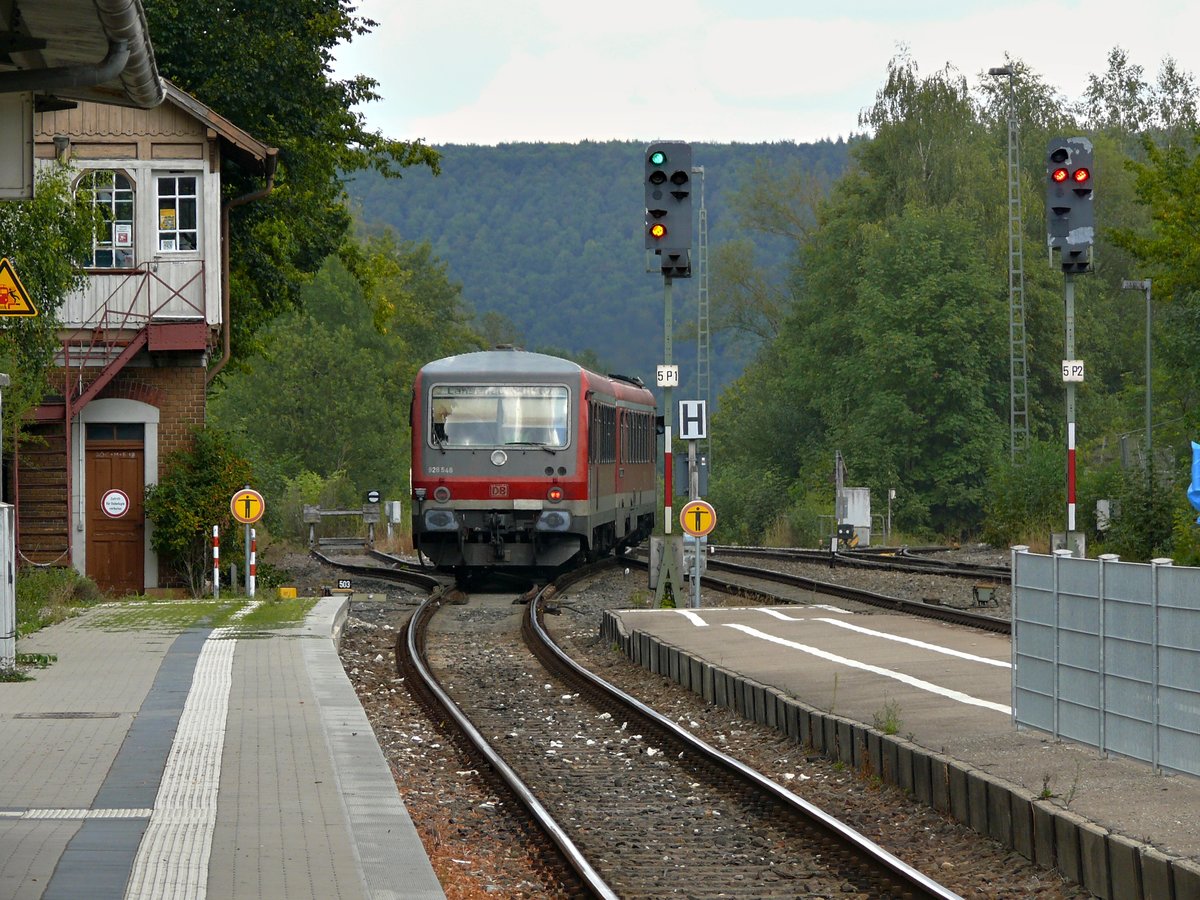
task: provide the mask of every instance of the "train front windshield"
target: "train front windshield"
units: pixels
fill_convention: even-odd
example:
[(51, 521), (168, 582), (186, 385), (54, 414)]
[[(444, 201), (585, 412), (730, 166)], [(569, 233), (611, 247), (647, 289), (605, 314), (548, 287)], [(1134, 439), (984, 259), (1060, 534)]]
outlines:
[(558, 449), (566, 447), (569, 441), (569, 393), (567, 387), (559, 385), (451, 385), (433, 385), (430, 395), (430, 443), (445, 448), (520, 446), (524, 445)]

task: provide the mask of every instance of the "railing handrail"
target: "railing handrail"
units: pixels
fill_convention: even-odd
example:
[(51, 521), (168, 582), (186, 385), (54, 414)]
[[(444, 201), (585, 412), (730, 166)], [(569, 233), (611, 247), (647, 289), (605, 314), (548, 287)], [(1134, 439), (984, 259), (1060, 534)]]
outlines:
[[(205, 268), (204, 259), (155, 260), (132, 269), (124, 269), (107, 276), (114, 282), (106, 298), (82, 324), (65, 326), (73, 329), (61, 338), (64, 367), (75, 365), (82, 369), (95, 360), (107, 360), (119, 343), (113, 339), (97, 338), (100, 334), (124, 329), (139, 330), (154, 322), (159, 313), (177, 299), (187, 308), (196, 311), (197, 318), (205, 319), (205, 297), (203, 287)], [(193, 265), (197, 270), (177, 287), (173, 287), (158, 274), (158, 267), (163, 266)], [(165, 296), (154, 308), (150, 307), (152, 282), (160, 285), (167, 291)], [(128, 303), (122, 309), (117, 300), (120, 293), (132, 280), (137, 282)], [(201, 286), (199, 305), (183, 293), (198, 282)], [(144, 312), (137, 308), (144, 303), (146, 308)], [(72, 355), (71, 347), (76, 347), (76, 353)], [(169, 318), (180, 318), (176, 313)]]

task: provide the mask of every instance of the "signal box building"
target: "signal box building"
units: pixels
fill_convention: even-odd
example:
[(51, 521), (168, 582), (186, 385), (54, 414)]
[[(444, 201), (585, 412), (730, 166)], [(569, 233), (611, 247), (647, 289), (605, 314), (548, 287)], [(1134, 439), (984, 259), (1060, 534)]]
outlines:
[[(52, 390), (25, 428), (10, 474), (10, 494), (17, 508), (17, 547), (20, 560), (38, 564), (72, 565), (110, 592), (142, 592), (170, 582), (150, 546), (152, 524), (144, 518), (144, 489), (160, 480), (167, 455), (185, 446), (194, 428), (205, 422), (207, 384), (228, 358), (230, 316), (228, 238), (229, 208), (261, 198), (271, 190), (277, 152), (167, 82), (163, 104), (148, 110), (85, 102), (35, 114), (35, 155), (38, 166), (56, 159), (67, 162), (105, 215), (106, 225), (95, 235), (86, 288), (66, 300), (60, 312), (59, 352)], [(262, 177), (261, 190), (222, 202), (221, 168), (227, 159)]]

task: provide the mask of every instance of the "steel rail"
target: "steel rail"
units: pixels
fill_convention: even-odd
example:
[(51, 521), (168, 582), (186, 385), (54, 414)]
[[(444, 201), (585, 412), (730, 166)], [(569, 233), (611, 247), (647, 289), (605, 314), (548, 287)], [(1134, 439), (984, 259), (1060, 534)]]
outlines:
[(406, 648), (409, 660), (420, 676), (424, 688), (432, 694), (461, 731), (529, 812), (578, 874), (584, 885), (596, 897), (605, 900), (617, 900), (618, 896), (593, 868), (556, 819), (537, 799), (524, 782), (475, 727), (445, 690), (425, 663), (423, 648), (425, 627), (440, 604), (440, 598), (432, 597), (422, 603), (414, 614), (407, 631)]
[(543, 627), (543, 591), (537, 594), (528, 605), (526, 624), (542, 648), (560, 664), (593, 688), (652, 722), (709, 763), (732, 773), (744, 782), (770, 795), (796, 813), (826, 836), (851, 849), (869, 865), (882, 869), (919, 897), (951, 899), (961, 897), (902, 861), (849, 826), (826, 813), (747, 765), (715, 748), (635, 698), (583, 667), (563, 651)]
[[(707, 562), (707, 571), (702, 577), (702, 585), (731, 594), (753, 594), (771, 602), (795, 606), (796, 600), (754, 588), (738, 581), (720, 577), (714, 572), (725, 572), (729, 575), (783, 584), (868, 605), (897, 611), (916, 616), (1002, 634), (1011, 634), (1011, 621), (1001, 618), (950, 607), (919, 602), (872, 592), (845, 585), (821, 581), (798, 575), (715, 560), (710, 557)], [(643, 559), (627, 557), (627, 561), (645, 569), (649, 564)]]
[(932, 548), (928, 550), (904, 548), (899, 549), (839, 551), (831, 555), (828, 550), (791, 548), (743, 547), (731, 545), (712, 545), (712, 550), (717, 553), (820, 563), (828, 563), (832, 559), (835, 564), (864, 568), (887, 569), (920, 573), (984, 579), (1000, 583), (1008, 583), (1012, 580), (1009, 568), (1001, 565), (971, 564), (928, 558), (922, 553), (938, 551), (945, 548)]

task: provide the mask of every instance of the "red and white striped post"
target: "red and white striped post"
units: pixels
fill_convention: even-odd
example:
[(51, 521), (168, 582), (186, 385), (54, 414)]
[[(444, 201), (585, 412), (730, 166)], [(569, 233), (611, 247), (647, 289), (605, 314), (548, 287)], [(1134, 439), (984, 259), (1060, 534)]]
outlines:
[(1067, 454), (1067, 517), (1068, 547), (1073, 546), (1069, 543), (1071, 538), (1070, 534), (1076, 530), (1076, 453), (1075, 422), (1070, 420), (1067, 424), (1068, 435)]
[(250, 531), (251, 539), (250, 547), (251, 547), (248, 566), (248, 595), (251, 599), (255, 596), (256, 586), (256, 530), (252, 528)]
[[(1076, 523), (1076, 496), (1075, 489), (1076, 467), (1076, 382), (1073, 378), (1066, 381), (1067, 483), (1067, 500), (1066, 545), (1073, 553), (1077, 550), (1074, 538)], [(1066, 361), (1073, 361), (1075, 357), (1075, 312), (1074, 277), (1071, 272), (1064, 272), (1065, 334)]]
[(673, 463), (672, 440), (672, 428), (668, 423), (665, 427), (664, 462), (664, 532), (669, 536), (672, 532), (673, 508)]
[(220, 556), (219, 553), (219, 526), (215, 525), (212, 528), (213, 581), (213, 593), (214, 599), (219, 599)]

